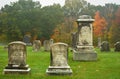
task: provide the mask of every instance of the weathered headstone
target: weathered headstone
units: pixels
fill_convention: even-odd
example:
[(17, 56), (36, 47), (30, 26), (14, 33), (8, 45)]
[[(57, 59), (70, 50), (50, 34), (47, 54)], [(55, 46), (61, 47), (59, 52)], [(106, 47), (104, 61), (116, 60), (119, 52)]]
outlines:
[(38, 52), (36, 51), (40, 51), (41, 44), (40, 40), (34, 40), (33, 43), (33, 51)]
[(29, 35), (25, 35), (23, 38), (23, 42), (27, 44), (25, 45), (32, 45), (31, 40), (31, 36)]
[(94, 50), (93, 43), (93, 34), (91, 33), (93, 33), (92, 29), (93, 31), (92, 24), (94, 22), (94, 18), (93, 20), (89, 15), (83, 15), (78, 18), (80, 19), (77, 19), (78, 27), (78, 29), (76, 39), (76, 47), (73, 51), (73, 60), (86, 61), (93, 61), (97, 60), (97, 54)]
[(49, 40), (45, 40), (43, 43), (44, 49), (46, 51), (50, 51), (50, 41)]
[(47, 74), (49, 74), (56, 75), (54, 74), (58, 75), (63, 74), (63, 75), (68, 74), (72, 74), (72, 71), (69, 65), (68, 64), (68, 45), (64, 43), (53, 43), (55, 44), (51, 45), (50, 52), (50, 65), (48, 69), (46, 71)]
[(107, 41), (103, 41), (101, 44), (101, 46), (100, 50), (103, 51), (109, 52), (110, 50), (109, 43)]
[(116, 42), (114, 46), (115, 46), (114, 52), (115, 51), (116, 52), (120, 52), (120, 42)]
[(50, 45), (52, 45), (54, 42), (54, 40), (52, 39), (48, 40), (50, 41)]
[(76, 46), (77, 41), (76, 43), (77, 37), (77, 32), (71, 34), (72, 36), (72, 47), (73, 49), (77, 47)]
[(4, 74), (15, 74), (13, 73), (17, 74), (15, 73), (22, 74), (28, 74), (30, 71), (30, 69), (26, 63), (26, 55), (27, 53), (26, 48), (26, 44), (20, 41), (17, 41), (9, 43), (8, 48), (8, 64), (5, 68), (4, 70)]

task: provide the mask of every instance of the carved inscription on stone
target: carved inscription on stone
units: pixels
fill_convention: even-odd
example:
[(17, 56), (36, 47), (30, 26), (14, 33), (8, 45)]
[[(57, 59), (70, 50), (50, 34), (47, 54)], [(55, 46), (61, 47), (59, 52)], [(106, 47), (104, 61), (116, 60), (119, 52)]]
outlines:
[(14, 65), (25, 65), (26, 61), (26, 48), (24, 43), (20, 42), (16, 41), (18, 42), (13, 42), (9, 44), (8, 49), (9, 47), (8, 51), (9, 57), (8, 55), (9, 59), (9, 64)]
[(92, 35), (90, 26), (84, 26), (82, 27), (81, 28), (79, 34), (79, 45), (92, 45), (91, 38), (91, 33)]
[(52, 66), (68, 66), (67, 61), (67, 48), (66, 44), (65, 44), (59, 43), (61, 44), (55, 44), (51, 46), (52, 60), (51, 59), (52, 62)]

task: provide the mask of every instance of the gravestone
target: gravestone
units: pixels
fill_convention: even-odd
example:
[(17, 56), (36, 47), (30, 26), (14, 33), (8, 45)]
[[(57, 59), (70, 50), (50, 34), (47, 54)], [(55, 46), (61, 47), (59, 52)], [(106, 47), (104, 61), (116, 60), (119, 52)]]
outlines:
[(46, 40), (43, 42), (44, 50), (46, 51), (50, 51), (50, 44), (51, 46), (54, 42), (54, 40), (52, 39), (48, 40)]
[(36, 51), (40, 51), (41, 44), (40, 40), (34, 40), (33, 43), (33, 51), (38, 52)]
[(72, 74), (72, 71), (69, 65), (68, 64), (68, 45), (64, 43), (55, 43), (51, 45), (50, 52), (50, 65), (48, 69), (46, 71), (47, 74), (58, 75), (63, 75), (70, 74), (68, 75)]
[(44, 49), (46, 51), (50, 51), (50, 41), (49, 40), (45, 40), (43, 43)]
[(103, 51), (108, 52), (110, 51), (109, 43), (107, 41), (103, 41), (101, 44), (101, 48), (100, 49), (103, 53)]
[(72, 36), (72, 47), (73, 49), (77, 47), (76, 46), (77, 41), (76, 43), (77, 37), (77, 32), (75, 32), (71, 34)]
[(115, 47), (114, 51), (116, 52), (120, 52), (120, 42), (116, 42), (114, 46)]
[(50, 44), (51, 46), (54, 42), (54, 40), (52, 39), (50, 39)]
[(77, 34), (76, 32), (77, 37), (76, 35), (76, 41), (75, 39), (76, 43), (76, 47), (75, 45), (76, 48), (74, 48), (73, 53), (73, 60), (86, 61), (93, 61), (97, 60), (97, 54), (94, 50), (93, 43), (93, 33), (92, 35), (93, 31), (92, 24), (94, 21), (95, 20), (90, 17), (92, 16), (87, 15), (83, 15), (78, 18), (80, 19), (77, 19), (78, 29)]
[(25, 45), (32, 45), (31, 40), (31, 36), (29, 35), (25, 35), (23, 38), (23, 42), (27, 44)]
[(27, 53), (26, 48), (26, 44), (20, 41), (15, 41), (8, 44), (8, 64), (5, 68), (4, 70), (4, 74), (17, 74), (15, 73), (20, 74), (28, 74), (30, 72), (30, 68), (29, 67), (26, 63), (26, 57)]

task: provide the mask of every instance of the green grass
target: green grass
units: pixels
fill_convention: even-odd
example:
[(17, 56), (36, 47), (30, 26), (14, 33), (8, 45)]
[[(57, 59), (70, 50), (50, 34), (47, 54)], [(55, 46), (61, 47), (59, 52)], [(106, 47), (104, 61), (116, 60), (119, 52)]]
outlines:
[(49, 52), (44, 52), (43, 49), (39, 52), (32, 52), (32, 48), (31, 47), (27, 47), (27, 64), (30, 66), (31, 70), (31, 74), (27, 75), (11, 74), (4, 75), (3, 72), (3, 70), (7, 64), (8, 60), (8, 55), (7, 50), (5, 50), (1, 45), (0, 47), (0, 79), (120, 79), (120, 52), (113, 52), (113, 50), (110, 52), (100, 52), (100, 50), (98, 49), (94, 49), (97, 51), (98, 55), (98, 60), (93, 62), (87, 62), (73, 61), (72, 58), (72, 52), (69, 51), (69, 57), (68, 62), (70, 66), (73, 71), (73, 73), (72, 75), (58, 76), (54, 76), (46, 75), (46, 69), (48, 68), (50, 60), (50, 56)]

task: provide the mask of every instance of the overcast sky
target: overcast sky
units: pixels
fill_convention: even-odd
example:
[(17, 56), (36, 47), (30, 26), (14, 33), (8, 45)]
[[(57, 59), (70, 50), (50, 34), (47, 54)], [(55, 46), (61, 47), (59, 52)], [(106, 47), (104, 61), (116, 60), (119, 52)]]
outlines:
[[(98, 5), (105, 5), (105, 3), (115, 3), (120, 5), (120, 0), (85, 0), (87, 1), (91, 3), (91, 4)], [(58, 3), (62, 5), (63, 7), (65, 0), (32, 0), (35, 1), (40, 1), (40, 4), (42, 4), (42, 6), (52, 5), (54, 3)], [(0, 8), (7, 4), (10, 4), (10, 2), (14, 2), (19, 0), (0, 0)]]

